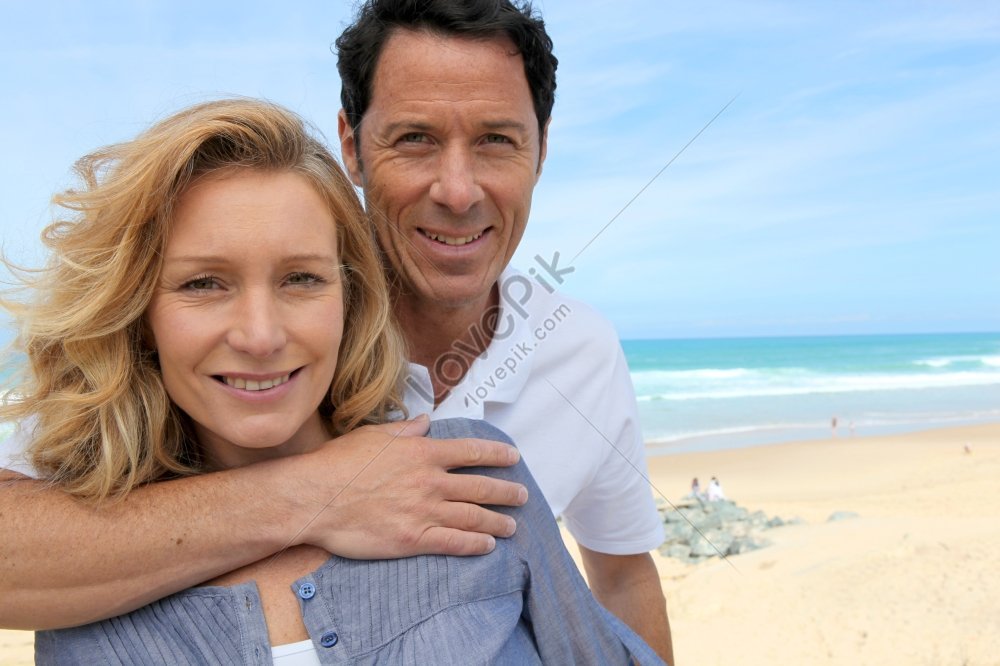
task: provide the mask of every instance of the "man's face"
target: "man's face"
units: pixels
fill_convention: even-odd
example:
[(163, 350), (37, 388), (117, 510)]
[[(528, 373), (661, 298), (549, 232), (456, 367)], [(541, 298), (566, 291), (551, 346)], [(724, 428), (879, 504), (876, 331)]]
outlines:
[(371, 101), (359, 129), (359, 147), (341, 111), (340, 130), (344, 161), (355, 183), (363, 188), (380, 243), (400, 283), (401, 293), (448, 307), (458, 307), (485, 302), (501, 271), (509, 262), (523, 234), (529, 213), (532, 191), (541, 171), (544, 150), (521, 57), (507, 39), (481, 40), (447, 37), (420, 31), (398, 30), (387, 40), (376, 69)]

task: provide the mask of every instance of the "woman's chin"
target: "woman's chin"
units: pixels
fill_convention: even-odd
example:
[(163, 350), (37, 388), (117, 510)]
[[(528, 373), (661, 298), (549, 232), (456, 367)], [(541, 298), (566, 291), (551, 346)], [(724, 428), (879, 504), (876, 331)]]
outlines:
[(308, 452), (318, 447), (305, 447), (293, 438), (294, 433), (276, 433), (272, 435), (262, 435), (258, 433), (249, 438), (234, 437), (223, 443), (219, 442), (208, 448), (213, 449), (209, 453), (210, 457), (217, 461), (218, 466), (228, 468), (241, 466)]
[[(214, 460), (217, 467), (234, 467), (314, 451), (321, 447), (330, 437), (318, 412), (304, 419), (293, 418), (286, 414), (275, 416), (242, 419), (240, 423), (218, 423), (214, 429), (196, 423), (197, 436), (209, 459)], [(296, 428), (289, 427), (291, 423), (299, 424)]]

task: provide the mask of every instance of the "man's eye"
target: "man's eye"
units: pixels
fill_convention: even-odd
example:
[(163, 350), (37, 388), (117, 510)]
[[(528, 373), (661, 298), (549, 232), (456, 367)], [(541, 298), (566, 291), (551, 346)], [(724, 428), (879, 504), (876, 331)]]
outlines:
[(504, 143), (510, 143), (510, 139), (503, 135), (495, 134), (491, 134), (486, 136), (485, 141), (488, 143), (495, 143), (499, 144)]
[(401, 142), (408, 143), (418, 143), (427, 141), (427, 138), (425, 134), (418, 132), (412, 132), (403, 135), (400, 139)]
[(182, 289), (197, 291), (205, 291), (219, 288), (219, 285), (215, 277), (209, 276), (202, 276), (189, 281), (182, 285)]

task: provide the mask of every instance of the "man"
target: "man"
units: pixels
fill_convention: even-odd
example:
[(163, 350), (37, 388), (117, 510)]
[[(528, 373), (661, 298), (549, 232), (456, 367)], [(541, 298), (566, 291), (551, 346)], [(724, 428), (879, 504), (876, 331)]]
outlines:
[[(0, 472), (0, 625), (39, 628), (72, 625), (124, 612), (267, 556), (293, 543), (309, 543), (348, 557), (394, 557), (431, 552), (466, 555), (485, 552), (515, 528), (508, 518), (475, 504), (517, 505), (525, 501), (523, 487), (487, 478), (446, 474), (448, 469), (467, 465), (510, 465), (518, 455), (497, 442), (469, 441), (464, 448), (416, 437), (426, 432), (427, 421), (357, 430), (321, 452), (201, 477), (149, 485), (120, 505), (93, 511), (14, 471)], [(343, 155), (352, 175), (363, 187), (396, 285), (396, 304), (414, 361), (436, 370), (410, 383), (411, 414), (463, 400), (458, 381), (476, 376), (460, 359), (477, 359), (491, 342), (500, 343), (534, 317), (511, 317), (501, 306), (499, 277), (522, 236), (532, 190), (543, 165), (548, 111), (539, 113), (526, 79), (525, 59), (503, 31), (493, 26), (478, 28), (474, 38), (390, 27), (369, 63), (370, 97), (358, 104), (346, 102), (341, 116)], [(642, 470), (633, 407), (597, 424), (587, 457), (572, 448), (584, 427), (569, 418), (598, 419), (590, 408), (581, 417), (570, 402), (548, 398), (548, 425), (529, 412), (515, 437), (552, 445), (551, 456), (569, 466), (578, 457), (590, 466), (565, 488), (543, 491), (579, 536), (591, 585), (600, 600), (669, 659), (669, 631), (659, 581), (646, 550), (656, 545), (647, 526), (641, 546), (616, 554), (602, 547), (600, 529), (588, 534), (586, 516), (617, 486), (642, 482), (632, 467), (603, 483), (604, 465), (621, 468), (621, 459), (603, 437), (617, 445), (627, 439), (625, 455)], [(632, 398), (619, 348), (576, 343), (576, 352), (605, 348), (593, 367), (578, 358), (578, 375)], [(521, 393), (550, 376), (556, 387), (567, 379), (552, 343), (520, 361)], [(548, 39), (537, 23), (506, 3), (431, 2), (446, 12), (476, 11), (480, 4), (542, 40), (554, 76)], [(516, 273), (504, 274), (505, 302), (528, 310), (549, 303), (536, 287), (537, 298), (525, 298), (524, 282)], [(488, 419), (505, 411), (494, 399), (509, 396), (514, 421), (529, 398), (516, 398), (518, 383), (508, 382), (488, 398)], [(608, 327), (574, 301), (559, 301), (572, 309), (575, 328)], [(624, 522), (637, 508), (620, 502), (610, 515)], [(539, 478), (557, 479), (543, 452), (535, 456), (544, 470)], [(585, 487), (604, 488), (593, 500), (575, 498)], [(597, 396), (571, 396), (592, 406)], [(422, 8), (416, 24), (427, 20), (429, 8)], [(552, 340), (574, 340), (562, 330)], [(631, 432), (607, 431), (610, 423)], [(594, 440), (605, 455), (595, 459)]]
[(662, 542), (662, 527), (645, 480), (645, 465), (628, 370), (612, 328), (585, 306), (554, 293), (552, 284), (564, 274), (552, 265), (536, 281), (507, 268), (527, 223), (533, 189), (542, 171), (550, 112), (554, 98), (556, 62), (543, 23), (505, 1), (484, 0), (472, 2), (371, 0), (362, 7), (355, 22), (338, 40), (343, 105), (338, 124), (345, 166), (363, 191), (388, 266), (396, 313), (408, 341), (412, 364), (407, 403), (411, 413), (433, 412), (432, 418), (459, 416), (486, 419), (512, 435), (555, 513), (562, 514), (579, 545), (590, 583), (596, 597), (671, 661), (668, 624), (659, 578), (648, 551)]

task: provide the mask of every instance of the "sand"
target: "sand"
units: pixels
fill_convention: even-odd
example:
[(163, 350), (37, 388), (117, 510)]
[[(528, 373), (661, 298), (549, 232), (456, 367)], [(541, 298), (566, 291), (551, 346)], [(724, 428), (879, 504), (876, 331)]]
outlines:
[[(737, 450), (658, 457), (650, 460), (651, 479), (668, 500), (676, 501), (688, 491), (692, 477), (699, 476), (704, 488), (711, 475), (718, 476), (729, 498), (750, 509), (785, 518), (800, 517), (807, 523), (764, 532), (774, 545), (747, 554), (690, 566), (667, 558), (656, 557), (672, 625), (676, 662), (679, 666), (820, 664), (939, 665), (999, 665), (1000, 655), (1000, 424), (873, 438), (851, 437)], [(834, 511), (856, 511), (858, 518), (826, 523)]]
[[(724, 561), (710, 560), (694, 567), (656, 556), (673, 630), (676, 661), (680, 666), (849, 664), (997, 666), (1000, 662), (1000, 514), (1000, 423), (875, 438), (852, 437), (724, 451), (656, 457), (650, 460), (651, 480), (668, 500), (678, 501), (695, 475), (705, 484), (713, 474), (719, 477), (728, 496), (749, 509), (807, 522), (765, 532), (774, 545)], [(0, 630), (0, 664), (31, 664), (31, 633)], [(826, 523), (834, 511), (854, 511), (858, 518)]]
[(33, 664), (33, 636), (32, 632), (5, 630), (0, 629), (0, 664), (7, 666), (27, 666)]

